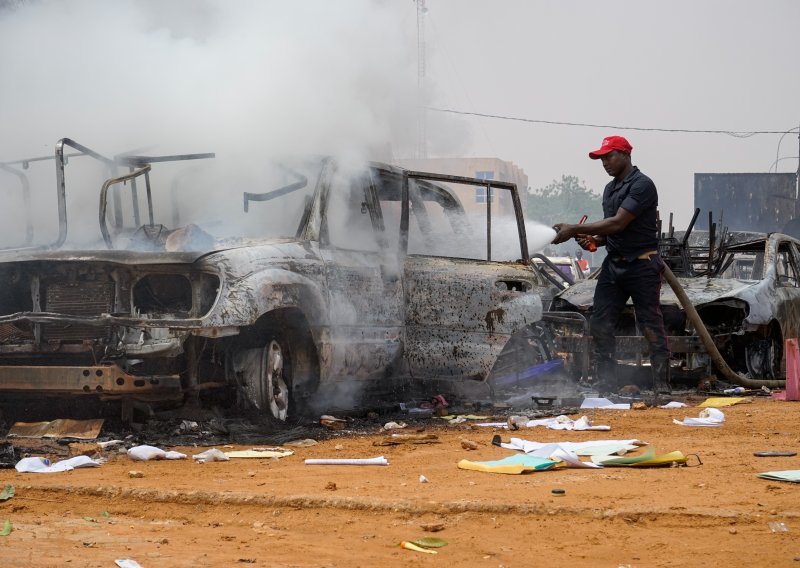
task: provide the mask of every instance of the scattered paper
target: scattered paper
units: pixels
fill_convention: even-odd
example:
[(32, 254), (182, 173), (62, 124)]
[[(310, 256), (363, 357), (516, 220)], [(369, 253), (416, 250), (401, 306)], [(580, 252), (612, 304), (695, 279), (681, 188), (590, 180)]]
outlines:
[[(577, 455), (591, 455), (598, 452), (600, 447), (606, 451), (606, 455), (614, 454), (619, 452), (623, 452), (642, 446), (646, 446), (648, 443), (635, 439), (628, 440), (598, 440), (579, 442), (556, 442), (560, 447)], [(511, 438), (509, 443), (502, 443), (500, 447), (524, 452), (529, 454), (551, 443), (545, 443), (525, 440), (518, 438)]]
[(42, 457), (32, 457), (24, 458), (16, 464), (15, 469), (21, 473), (56, 473), (86, 467), (96, 467), (101, 465), (101, 462), (93, 460), (87, 456), (78, 456), (51, 464), (50, 460)]
[(245, 450), (225, 452), (225, 455), (229, 458), (270, 458), (275, 459), (289, 456), (294, 454), (293, 450), (277, 447), (272, 447), (270, 448), (253, 448), (249, 450)]
[(682, 402), (672, 401), (664, 405), (661, 405), (660, 408), (668, 409), (683, 408), (688, 406)]
[(638, 467), (650, 467), (671, 466), (677, 464), (686, 464), (687, 458), (681, 451), (674, 451), (666, 454), (656, 455), (654, 449), (650, 448), (640, 456), (618, 458), (609, 456), (605, 458), (601, 457), (592, 457), (592, 460), (600, 464), (605, 467), (611, 466)]
[(752, 399), (748, 397), (710, 397), (697, 406), (703, 408), (717, 408), (730, 406), (743, 403), (752, 403)]
[(308, 447), (313, 446), (319, 444), (316, 440), (308, 438), (306, 439), (302, 439), (290, 441), (282, 444), (286, 446), (299, 447)]
[[(587, 430), (608, 431), (612, 427), (605, 425), (593, 425), (587, 416), (583, 416), (577, 420), (573, 420), (563, 414), (559, 416), (542, 419), (529, 420), (521, 424), (517, 422), (517, 424), (528, 428), (540, 426), (555, 430), (569, 430), (582, 431)], [(491, 423), (482, 423), (475, 425), (478, 426), (500, 428), (508, 429), (509, 426), (507, 422), (495, 422)]]
[(706, 408), (700, 412), (698, 418), (692, 418), (686, 417), (681, 421), (673, 419), (674, 424), (689, 426), (714, 427), (721, 426), (725, 420), (725, 416), (723, 412), (715, 408)]
[(14, 486), (10, 484), (6, 484), (2, 492), (0, 492), (0, 501), (4, 501), (12, 498), (15, 494), (15, 490)]
[(577, 468), (598, 468), (602, 467), (592, 462), (582, 462), (575, 453), (571, 450), (563, 448), (560, 444), (556, 443), (546, 444), (528, 455), (541, 458), (545, 458), (552, 461), (561, 462), (568, 467)]
[(519, 474), (536, 471), (549, 469), (556, 466), (557, 462), (543, 458), (522, 454), (516, 454), (500, 460), (481, 462), (462, 460), (458, 462), (458, 468), (463, 469), (490, 473), (509, 474)]
[(183, 459), (187, 458), (187, 455), (176, 451), (165, 451), (159, 448), (147, 445), (140, 445), (128, 449), (127, 454), (129, 458), (135, 461), (144, 461), (164, 459)]
[(211, 448), (198, 454), (192, 456), (196, 463), (201, 464), (209, 462), (220, 461), (229, 461), (230, 458), (223, 452), (220, 450), (215, 448)]
[(355, 458), (333, 459), (306, 459), (304, 463), (308, 465), (383, 465), (381, 466), (389, 465), (388, 460), (382, 456), (372, 458)]
[(786, 470), (782, 471), (774, 471), (758, 474), (758, 478), (762, 478), (777, 481), (783, 481), (795, 483), (800, 483), (800, 470)]
[(464, 419), (461, 421), (472, 420), (486, 420), (491, 417), (487, 416), (474, 415), (468, 414), (470, 415), (449, 415), (438, 417), (436, 417), (444, 420), (451, 421), (457, 418)]
[(116, 559), (115, 564), (120, 568), (142, 568), (140, 564), (134, 560), (130, 559)]
[(630, 410), (630, 403), (614, 403), (606, 398), (587, 397), (583, 401), (580, 407), (582, 409), (592, 409), (590, 408), (599, 409), (622, 410)]

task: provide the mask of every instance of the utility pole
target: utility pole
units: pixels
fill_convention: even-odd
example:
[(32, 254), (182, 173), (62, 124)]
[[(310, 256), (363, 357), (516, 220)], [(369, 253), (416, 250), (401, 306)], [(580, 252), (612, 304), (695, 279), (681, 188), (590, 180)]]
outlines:
[(416, 0), (417, 12), (417, 32), (418, 64), (418, 91), (417, 96), (418, 100), (417, 115), (418, 128), (417, 131), (417, 158), (423, 159), (427, 158), (426, 112), (425, 87), (426, 66), (425, 27), (424, 21), (427, 10), (425, 4), (425, 0)]

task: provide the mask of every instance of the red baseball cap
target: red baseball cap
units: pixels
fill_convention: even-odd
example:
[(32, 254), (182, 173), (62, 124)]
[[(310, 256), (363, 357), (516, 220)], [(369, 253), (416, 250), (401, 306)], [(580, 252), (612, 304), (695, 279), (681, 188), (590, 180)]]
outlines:
[(603, 139), (600, 149), (594, 151), (589, 153), (589, 157), (592, 159), (598, 159), (602, 156), (612, 151), (617, 150), (630, 154), (632, 151), (632, 147), (626, 138), (619, 136), (610, 136)]

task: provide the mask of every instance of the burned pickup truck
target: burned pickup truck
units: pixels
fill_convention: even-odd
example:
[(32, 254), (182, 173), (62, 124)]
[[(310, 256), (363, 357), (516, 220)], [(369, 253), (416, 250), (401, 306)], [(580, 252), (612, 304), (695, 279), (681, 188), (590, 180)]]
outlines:
[[(715, 347), (732, 371), (746, 378), (761, 381), (785, 380), (784, 339), (797, 337), (800, 330), (800, 241), (780, 233), (727, 232), (691, 231), (691, 225), (687, 232), (671, 232), (661, 237), (660, 251), (712, 338)], [(716, 374), (713, 361), (698, 335), (697, 326), (689, 317), (669, 284), (663, 283), (661, 295), (661, 305), (672, 354), (673, 380), (696, 384), (698, 379)], [(617, 358), (639, 366), (647, 352), (647, 343), (637, 327), (633, 309), (630, 303), (617, 323)], [(558, 294), (553, 302), (553, 310), (578, 313), (588, 318), (591, 314), (596, 278), (589, 278)], [(574, 366), (588, 350), (588, 338), (567, 332), (567, 336), (559, 338), (561, 350), (571, 353)]]
[[(378, 163), (353, 168), (329, 158), (259, 165), (254, 176), (180, 176), (164, 192), (150, 187), (155, 167), (213, 155), (106, 157), (66, 138), (56, 148), (59, 231), (55, 241), (39, 246), (28, 241), (0, 253), (0, 392), (85, 395), (128, 401), (183, 401), (201, 392), (227, 391), (282, 421), (318, 396), (329, 403), (334, 393), (388, 393), (411, 380), (485, 381), (509, 337), (542, 318), (541, 278), (531, 266), (519, 198), (514, 184), (409, 171)], [(75, 247), (68, 238), (67, 205), (72, 193), (65, 165), (92, 158), (111, 173), (94, 194), (95, 240)], [(481, 186), (496, 196), (477, 217), (466, 215), (454, 187)], [(494, 209), (509, 204), (515, 229), (511, 236)], [(24, 169), (8, 161), (3, 167), (24, 180)]]

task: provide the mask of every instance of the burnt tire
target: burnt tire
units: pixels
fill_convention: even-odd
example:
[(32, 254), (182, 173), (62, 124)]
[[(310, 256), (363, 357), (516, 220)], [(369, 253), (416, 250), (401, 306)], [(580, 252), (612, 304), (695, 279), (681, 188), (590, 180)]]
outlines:
[(319, 374), (315, 348), (309, 330), (283, 317), (271, 317), (256, 328), (249, 330), (233, 353), (233, 370), (238, 384), (243, 391), (248, 403), (271, 419), (284, 422), (301, 414), (307, 399), (316, 389)]
[(755, 337), (745, 345), (745, 361), (747, 370), (752, 378), (765, 380), (782, 379), (786, 376), (783, 364), (783, 341), (780, 329), (777, 325), (771, 325), (767, 337)]

